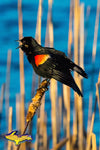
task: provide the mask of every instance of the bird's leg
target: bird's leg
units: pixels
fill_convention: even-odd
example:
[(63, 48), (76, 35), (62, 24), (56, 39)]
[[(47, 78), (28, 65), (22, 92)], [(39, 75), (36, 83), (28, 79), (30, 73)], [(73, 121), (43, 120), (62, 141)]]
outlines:
[[(41, 86), (41, 84), (38, 89), (37, 90), (37, 91), (43, 88), (47, 89), (46, 90), (47, 92), (48, 88), (44, 85)], [(50, 83), (50, 79), (47, 78), (45, 79), (41, 82), (46, 82), (44, 81), (48, 82), (48, 83), (47, 87)]]

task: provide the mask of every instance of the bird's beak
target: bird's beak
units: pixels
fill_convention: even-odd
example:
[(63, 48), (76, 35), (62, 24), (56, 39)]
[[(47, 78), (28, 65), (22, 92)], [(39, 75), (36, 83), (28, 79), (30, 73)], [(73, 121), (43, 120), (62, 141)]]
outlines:
[(22, 47), (22, 45), (21, 45), (16, 48), (17, 49), (18, 49)]
[[(22, 43), (21, 45), (20, 45), (15, 49), (21, 48), (22, 47)], [(21, 40), (14, 40), (17, 42), (21, 42)]]
[(17, 42), (21, 42), (21, 40), (14, 40)]

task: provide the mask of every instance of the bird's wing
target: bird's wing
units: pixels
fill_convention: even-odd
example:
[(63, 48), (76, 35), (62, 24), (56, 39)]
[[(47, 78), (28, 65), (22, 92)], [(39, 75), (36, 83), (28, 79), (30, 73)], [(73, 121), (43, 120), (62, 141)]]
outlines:
[(62, 60), (63, 64), (61, 65), (66, 65), (66, 68), (70, 68), (68, 69), (75, 71), (81, 75), (82, 76), (86, 78), (88, 78), (88, 76), (84, 70), (79, 66), (77, 65), (73, 62), (66, 56), (64, 52), (59, 51), (52, 48), (50, 48), (46, 50), (50, 52), (48, 53), (51, 53), (51, 57), (53, 53), (53, 56), (57, 56), (61, 63)]
[(56, 79), (56, 80), (61, 82), (62, 83), (67, 85), (74, 89), (78, 94), (82, 96), (82, 94), (75, 82), (70, 72), (70, 69), (67, 67), (66, 66), (65, 62), (61, 60), (63, 59), (61, 58), (56, 56), (55, 58), (53, 54), (53, 57), (51, 57), (46, 61), (45, 62), (43, 65), (40, 65), (40, 69), (42, 69), (43, 73), (47, 75), (45, 76), (49, 76), (48, 77)]

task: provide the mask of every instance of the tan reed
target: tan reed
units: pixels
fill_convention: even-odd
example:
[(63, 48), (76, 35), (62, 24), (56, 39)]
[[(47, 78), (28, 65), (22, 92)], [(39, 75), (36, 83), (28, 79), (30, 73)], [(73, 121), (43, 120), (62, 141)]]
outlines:
[(66, 141), (67, 143), (69, 139), (67, 138), (65, 138), (62, 140), (54, 146), (54, 148), (50, 150), (58, 150), (62, 148), (66, 143)]
[[(12, 130), (12, 107), (9, 107), (9, 113), (8, 126), (8, 132), (9, 134)], [(8, 145), (7, 150), (11, 150), (12, 144), (12, 142), (8, 141)]]
[[(79, 27), (79, 16), (80, 12), (79, 5), (79, 0), (74, 0), (74, 61), (77, 65), (78, 63), (78, 41), (79, 29), (78, 31)], [(77, 135), (78, 132), (77, 129), (78, 124), (77, 126), (78, 114), (78, 107), (77, 109), (78, 105), (78, 95), (75, 93), (74, 97), (75, 96), (74, 102), (75, 104), (75, 108), (74, 112), (75, 110), (74, 114), (75, 114), (73, 121), (74, 119), (73, 126), (73, 135)], [(78, 83), (78, 79), (79, 79), (77, 74), (75, 71), (74, 75), (76, 83), (77, 85)], [(76, 137), (75, 139), (72, 140), (75, 141), (76, 141)]]
[(5, 94), (6, 108), (6, 117), (8, 123), (8, 117), (9, 103), (9, 93), (10, 79), (10, 75), (11, 61), (11, 50), (8, 50), (7, 62), (7, 66), (6, 79), (5, 90)]
[(2, 112), (3, 102), (5, 89), (5, 84), (2, 84), (1, 91), (0, 104), (0, 115)]
[(100, 115), (100, 91), (99, 93), (100, 89), (100, 72), (99, 70), (98, 82), (96, 84), (96, 95), (98, 103), (99, 111), (99, 117)]
[(100, 0), (98, 0), (97, 3), (97, 10), (96, 15), (95, 26), (94, 37), (93, 46), (92, 57), (92, 61), (95, 62), (96, 53), (97, 43), (98, 29), (99, 25), (99, 21), (100, 7)]
[[(23, 52), (20, 48), (19, 53), (19, 58), (20, 72), (20, 93), (21, 105), (20, 110), (21, 108), (20, 112), (21, 114), (20, 113), (21, 119), (20, 125), (21, 127), (21, 134), (23, 132), (23, 128), (25, 128), (25, 114), (24, 110), (25, 112), (24, 107), (24, 96), (25, 92), (24, 77), (24, 59)], [(18, 14), (19, 28), (19, 39), (22, 39), (23, 35), (23, 30), (22, 15), (22, 1), (20, 0), (18, 0)], [(26, 146), (24, 142), (22, 145), (21, 143), (21, 149), (22, 149), (26, 150)], [(20, 41), (19, 44), (21, 44)]]
[[(90, 127), (91, 128), (88, 127), (87, 139), (87, 143), (86, 150), (90, 150), (91, 144), (91, 139), (93, 138), (94, 139), (95, 138), (93, 132), (93, 128), (95, 116), (96, 111), (97, 99), (97, 93), (98, 93), (96, 90), (96, 94), (95, 101), (94, 110), (92, 116)], [(94, 149), (96, 149), (96, 146), (95, 142), (96, 140), (93, 141), (92, 139), (92, 146), (95, 147)], [(98, 75), (98, 81), (100, 80)], [(98, 83), (99, 82), (97, 82), (97, 83)], [(96, 83), (96, 85), (97, 85), (97, 84)], [(93, 136), (93, 137), (92, 138), (92, 136)]]

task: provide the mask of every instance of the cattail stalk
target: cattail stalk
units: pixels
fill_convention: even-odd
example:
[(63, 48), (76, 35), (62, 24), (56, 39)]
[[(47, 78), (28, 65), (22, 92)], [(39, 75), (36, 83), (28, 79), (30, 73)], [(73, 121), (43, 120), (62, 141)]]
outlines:
[[(35, 96), (34, 97), (33, 99), (32, 97), (32, 101), (29, 106), (26, 118), (26, 125), (22, 134), (26, 134), (25, 133), (29, 124), (34, 116), (36, 112), (39, 108), (41, 104), (41, 100), (44, 94), (48, 89), (49, 84), (50, 84), (49, 80), (45, 79), (47, 80), (43, 80), (39, 87)], [(18, 150), (19, 150), (20, 146), (20, 144), (17, 149)]]
[(39, 87), (35, 96), (34, 97), (33, 99), (32, 97), (32, 102), (29, 106), (26, 118), (26, 122), (30, 122), (32, 119), (37, 110), (41, 104), (41, 100), (43, 96), (43, 95), (45, 92), (46, 90), (47, 92), (47, 88), (49, 84), (49, 80), (45, 79), (47, 80), (43, 80)]

